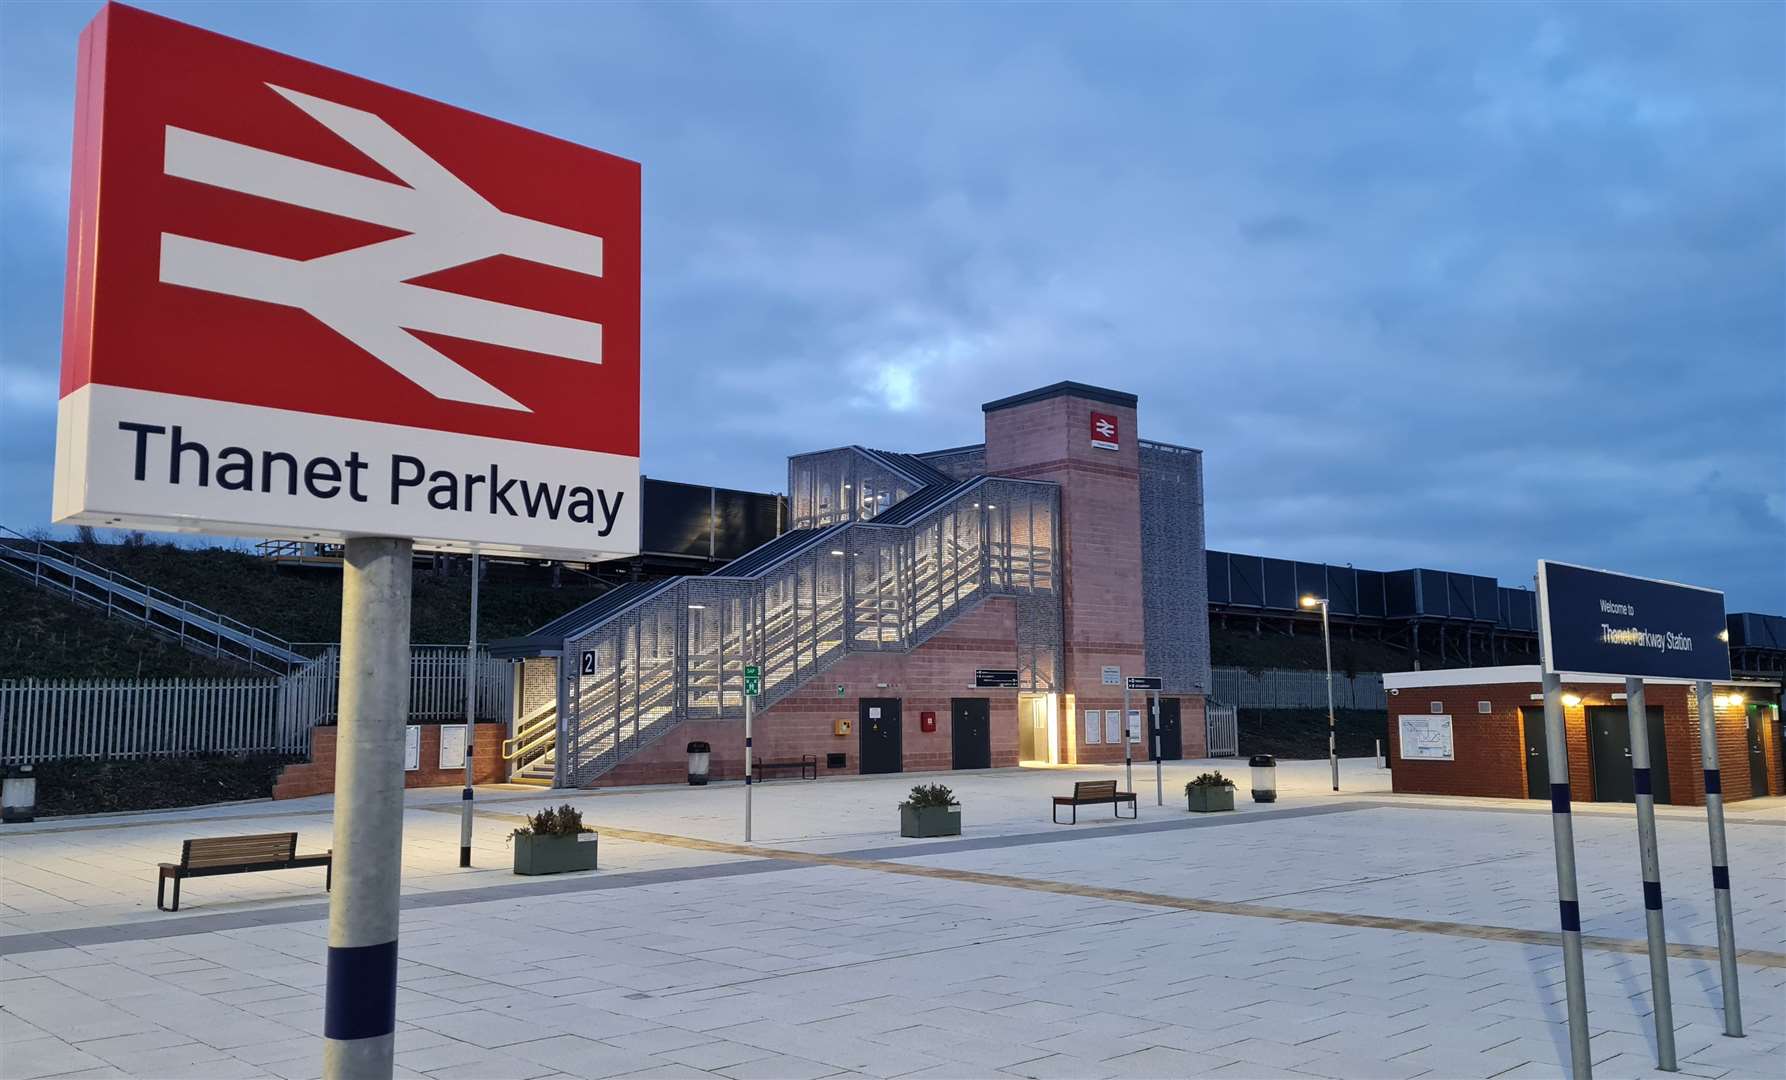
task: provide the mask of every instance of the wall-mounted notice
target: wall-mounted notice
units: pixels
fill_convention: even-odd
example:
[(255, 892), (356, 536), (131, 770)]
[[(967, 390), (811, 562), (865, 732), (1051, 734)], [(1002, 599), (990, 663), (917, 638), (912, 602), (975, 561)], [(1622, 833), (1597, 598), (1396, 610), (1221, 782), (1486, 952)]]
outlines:
[(441, 725), (438, 766), (441, 770), (462, 769), (464, 764), (466, 736), (466, 725)]
[(1400, 755), (1405, 760), (1455, 760), (1454, 753), (1452, 718), (1448, 715), (1404, 715), (1399, 717)]
[(1087, 745), (1102, 744), (1102, 718), (1100, 710), (1084, 710), (1084, 740)]
[(1104, 710), (1105, 742), (1112, 745), (1120, 744), (1122, 740), (1121, 723), (1121, 715), (1120, 710)]
[(419, 769), (420, 753), (420, 727), (416, 725), (406, 725), (405, 730), (405, 763), (404, 767), (406, 771), (415, 771)]
[(1141, 738), (1141, 710), (1130, 710), (1128, 714), (1128, 742), (1140, 744)]

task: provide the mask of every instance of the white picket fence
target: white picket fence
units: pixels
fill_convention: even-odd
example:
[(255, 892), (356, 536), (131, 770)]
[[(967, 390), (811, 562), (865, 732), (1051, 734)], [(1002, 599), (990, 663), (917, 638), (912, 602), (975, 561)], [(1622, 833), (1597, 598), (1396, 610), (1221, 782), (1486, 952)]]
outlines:
[[(258, 752), (306, 754), (313, 727), (335, 720), (340, 676), (338, 648), (330, 645), (288, 676), (240, 679), (80, 680), (0, 680), (0, 764), (15, 764), (58, 759), (136, 758)], [(416, 646), (411, 656), (411, 720), (463, 721), (465, 708), (465, 647)], [(507, 719), (511, 686), (508, 663), (478, 655), (478, 719)]]

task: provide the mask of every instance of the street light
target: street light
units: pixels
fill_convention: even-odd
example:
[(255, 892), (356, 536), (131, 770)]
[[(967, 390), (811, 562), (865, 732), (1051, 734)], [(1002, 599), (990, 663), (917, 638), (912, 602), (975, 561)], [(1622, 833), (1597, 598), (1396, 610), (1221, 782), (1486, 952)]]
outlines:
[(1320, 607), (1326, 668), (1326, 680), (1328, 705), (1330, 762), (1333, 791), (1339, 792), (1339, 773), (1336, 737), (1336, 725), (1333, 702), (1333, 681), (1328, 617), (1329, 603), (1328, 598), (1305, 595), (1300, 598), (1300, 605), (1304, 608)]

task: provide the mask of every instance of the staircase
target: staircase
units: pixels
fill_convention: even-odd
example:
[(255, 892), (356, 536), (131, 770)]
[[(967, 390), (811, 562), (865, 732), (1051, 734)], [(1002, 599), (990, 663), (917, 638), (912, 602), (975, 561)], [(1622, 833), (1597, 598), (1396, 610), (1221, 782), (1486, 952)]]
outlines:
[(228, 616), (189, 602), (91, 561), (52, 542), (30, 538), (0, 524), (0, 571), (11, 573), (36, 586), (102, 610), (110, 617), (141, 625), (193, 651), (210, 656), (231, 659), (277, 675), (286, 675), (307, 662), (309, 658), (296, 652), (288, 642)]
[[(1019, 637), (1027, 688), (1049, 690), (1058, 661), (1059, 620), (1054, 543), (1059, 490), (1053, 484), (993, 477), (957, 482), (942, 477), (871, 519), (793, 531), (707, 575), (625, 586), (529, 635), (562, 641), (561, 663), (576, 674), (566, 688), (565, 746), (557, 745), (557, 717), (536, 713), (535, 754), (515, 775), (555, 776), (574, 786), (587, 786), (688, 720), (743, 719), (743, 666), (752, 661), (762, 666), (758, 709), (769, 708), (855, 652), (909, 652), (992, 596), (1020, 598)], [(515, 741), (517, 749), (527, 744), (525, 719)], [(1043, 648), (1053, 649), (1046, 663), (1034, 659)], [(1026, 633), (1035, 647), (1025, 652)]]

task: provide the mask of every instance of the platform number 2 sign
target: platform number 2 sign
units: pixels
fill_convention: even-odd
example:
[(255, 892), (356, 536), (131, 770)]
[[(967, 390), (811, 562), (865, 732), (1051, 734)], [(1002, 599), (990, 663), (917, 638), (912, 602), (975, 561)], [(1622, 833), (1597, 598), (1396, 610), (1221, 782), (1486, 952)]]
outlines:
[(579, 674), (583, 676), (592, 676), (596, 674), (596, 650), (582, 650), (580, 654), (580, 661)]

